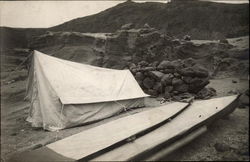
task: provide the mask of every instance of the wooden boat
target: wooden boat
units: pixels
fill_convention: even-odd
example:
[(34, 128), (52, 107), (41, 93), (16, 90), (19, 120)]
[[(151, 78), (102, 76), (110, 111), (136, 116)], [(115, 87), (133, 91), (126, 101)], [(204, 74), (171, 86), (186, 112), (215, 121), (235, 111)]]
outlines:
[(155, 108), (139, 113), (112, 121), (94, 128), (79, 133), (43, 147), (29, 152), (24, 152), (16, 155), (9, 161), (23, 161), (27, 162), (32, 161), (84, 161), (88, 160), (99, 161), (117, 161), (140, 160), (156, 160), (162, 158), (162, 157), (189, 142), (206, 131), (206, 126), (217, 119), (232, 112), (237, 107), (239, 96), (230, 96), (206, 100), (196, 101), (191, 104), (178, 102)]

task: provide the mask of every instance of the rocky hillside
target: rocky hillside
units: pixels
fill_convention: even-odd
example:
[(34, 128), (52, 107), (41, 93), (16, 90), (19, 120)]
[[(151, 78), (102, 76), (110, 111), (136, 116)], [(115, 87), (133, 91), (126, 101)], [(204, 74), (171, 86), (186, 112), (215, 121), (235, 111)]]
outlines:
[(179, 37), (181, 37), (187, 34), (191, 35), (195, 39), (220, 39), (224, 37), (234, 37), (248, 35), (249, 31), (248, 29), (249, 23), (249, 4), (229, 4), (206, 2), (195, 0), (190, 1), (190, 0), (181, 1), (174, 0), (170, 3), (154, 3), (152, 2), (144, 3), (126, 2), (94, 15), (76, 19), (51, 28), (48, 30), (61, 31), (95, 32), (113, 32), (120, 28), (123, 24), (132, 23), (137, 27), (141, 27), (146, 23), (153, 27), (172, 35)]
[(43, 34), (47, 31), (70, 31), (88, 33), (86, 32), (103, 33), (110, 33), (114, 32), (124, 24), (131, 23), (135, 24), (135, 28), (140, 28), (146, 23), (155, 28), (170, 35), (180, 38), (186, 34), (191, 35), (193, 39), (218, 39), (248, 35), (249, 33), (249, 4), (228, 4), (208, 2), (204, 2), (196, 0), (187, 0), (183, 1), (177, 0), (172, 0), (172, 2), (164, 4), (164, 3), (149, 2), (145, 3), (125, 2), (94, 15), (81, 18), (78, 18), (54, 27), (41, 29), (24, 29), (0, 27), (0, 31), (1, 47), (9, 48), (16, 47), (27, 47), (31, 37), (38, 35)]

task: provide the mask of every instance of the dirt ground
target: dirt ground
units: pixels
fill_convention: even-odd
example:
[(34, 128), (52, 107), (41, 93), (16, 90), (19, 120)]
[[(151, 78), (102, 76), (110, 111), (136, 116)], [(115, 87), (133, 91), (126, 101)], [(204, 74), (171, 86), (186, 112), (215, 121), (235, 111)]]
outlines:
[[(142, 108), (127, 112), (111, 118), (89, 125), (72, 128), (56, 132), (50, 132), (39, 129), (34, 129), (26, 120), (29, 103), (23, 100), (25, 92), (25, 80), (20, 80), (15, 82), (7, 84), (1, 86), (1, 160), (9, 159), (8, 158), (15, 153), (27, 150), (35, 149), (82, 131), (128, 115), (146, 110), (155, 106), (160, 105), (159, 100), (150, 98), (145, 101), (147, 106), (146, 108)], [(179, 161), (186, 160), (244, 160), (249, 160), (249, 123), (248, 125), (249, 117), (249, 108), (246, 107), (241, 109), (237, 109), (227, 118), (219, 120), (209, 127), (208, 131), (203, 135), (184, 147), (178, 150), (168, 157), (164, 158), (164, 160), (175, 160)], [(217, 90), (217, 97), (229, 95), (237, 91), (242, 92), (249, 88), (248, 80), (244, 80), (236, 78), (212, 79), (209, 86)], [(232, 80), (234, 80), (238, 83), (233, 83)]]

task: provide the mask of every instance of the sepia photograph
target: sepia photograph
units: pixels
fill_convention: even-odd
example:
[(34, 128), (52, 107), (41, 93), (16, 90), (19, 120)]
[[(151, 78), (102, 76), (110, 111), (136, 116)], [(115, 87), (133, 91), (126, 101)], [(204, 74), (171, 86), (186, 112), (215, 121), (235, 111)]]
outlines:
[(0, 31), (1, 117), (1, 162), (65, 162), (88, 161), (249, 161), (249, 4), (249, 0), (102, 0), (54, 1), (38, 0), (10, 1), (0, 0)]

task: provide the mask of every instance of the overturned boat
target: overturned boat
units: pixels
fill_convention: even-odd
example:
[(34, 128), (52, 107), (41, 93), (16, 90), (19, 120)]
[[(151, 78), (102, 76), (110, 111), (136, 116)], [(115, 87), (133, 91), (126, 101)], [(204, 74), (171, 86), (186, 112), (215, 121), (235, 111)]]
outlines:
[(233, 112), (238, 105), (239, 95), (235, 95), (205, 100), (196, 101), (189, 103), (175, 102), (135, 114), (118, 119), (110, 122), (87, 130), (47, 145), (41, 148), (32, 151), (20, 153), (13, 156), (9, 161), (23, 161), (27, 162), (32, 161), (90, 161), (120, 161), (143, 160), (150, 160), (148, 161), (158, 160), (175, 150), (186, 144), (206, 131), (207, 126), (218, 119)]

